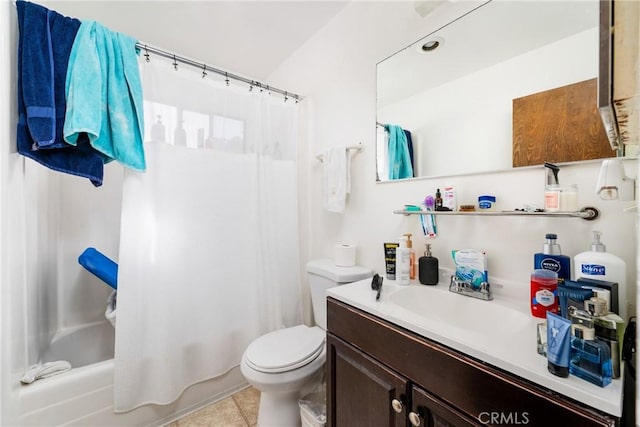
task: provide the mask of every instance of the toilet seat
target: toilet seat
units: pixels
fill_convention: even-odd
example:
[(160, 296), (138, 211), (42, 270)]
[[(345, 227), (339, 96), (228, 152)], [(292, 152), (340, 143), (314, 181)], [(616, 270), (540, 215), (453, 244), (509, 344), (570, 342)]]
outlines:
[(325, 331), (317, 327), (309, 327), (305, 325), (298, 326), (276, 330), (258, 338), (249, 345), (245, 353), (245, 362), (254, 370), (265, 373), (279, 373), (294, 370), (308, 364), (319, 356), (324, 349), (325, 339)]

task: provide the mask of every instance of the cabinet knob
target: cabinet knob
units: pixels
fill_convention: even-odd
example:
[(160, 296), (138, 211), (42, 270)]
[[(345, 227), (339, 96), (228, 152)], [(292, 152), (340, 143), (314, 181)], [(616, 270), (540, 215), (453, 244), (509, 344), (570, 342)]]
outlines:
[(421, 419), (420, 415), (413, 411), (408, 414), (409, 420), (412, 425), (417, 427), (420, 426), (422, 420)]
[(402, 402), (397, 399), (393, 399), (391, 403), (392, 405), (393, 410), (397, 413), (401, 413), (403, 409), (403, 405)]

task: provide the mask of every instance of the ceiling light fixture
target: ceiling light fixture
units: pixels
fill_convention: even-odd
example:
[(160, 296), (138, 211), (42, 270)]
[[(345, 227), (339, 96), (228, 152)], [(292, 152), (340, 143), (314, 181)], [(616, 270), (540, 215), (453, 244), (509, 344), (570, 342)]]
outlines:
[(441, 37), (433, 37), (428, 39), (424, 39), (417, 44), (418, 51), (422, 53), (427, 53), (432, 52), (440, 47), (444, 44), (444, 39)]

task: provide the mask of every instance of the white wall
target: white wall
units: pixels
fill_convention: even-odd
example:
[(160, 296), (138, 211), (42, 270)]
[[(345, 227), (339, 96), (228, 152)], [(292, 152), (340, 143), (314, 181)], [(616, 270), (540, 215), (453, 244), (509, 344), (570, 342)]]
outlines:
[[(479, 194), (490, 193), (497, 195), (499, 209), (513, 209), (527, 202), (543, 203), (544, 171), (541, 166), (497, 173), (450, 177), (446, 179), (420, 179), (407, 182), (375, 183), (375, 118), (376, 63), (397, 50), (448, 22), (473, 6), (470, 2), (448, 3), (423, 20), (413, 10), (414, 2), (356, 2), (350, 4), (313, 38), (290, 57), (269, 79), (273, 84), (289, 88), (307, 96), (304, 102), (309, 113), (309, 153), (307, 157), (307, 193), (308, 225), (305, 234), (309, 258), (332, 256), (333, 245), (349, 241), (358, 245), (358, 263), (384, 272), (382, 242), (395, 241), (402, 233), (411, 232), (416, 236), (414, 245), (420, 254), (424, 242), (417, 217), (407, 217), (391, 214), (407, 203), (415, 204), (448, 182), (457, 187), (459, 203), (473, 203)], [(430, 243), (442, 267), (453, 267), (449, 251), (461, 248), (476, 248), (488, 251), (490, 276), (505, 280), (526, 293), (534, 253), (541, 251), (545, 233), (556, 232), (564, 254), (572, 256), (589, 248), (591, 230), (600, 230), (609, 251), (623, 258), (628, 263), (629, 301), (635, 301), (636, 261), (635, 214), (622, 212), (630, 203), (600, 201), (593, 192), (599, 168), (598, 161), (562, 167), (560, 175), (564, 183), (578, 183), (580, 206), (592, 205), (601, 209), (601, 218), (591, 222), (574, 218), (472, 217), (438, 217), (439, 236)], [(366, 150), (352, 158), (352, 189), (346, 213), (342, 215), (324, 212), (322, 204), (321, 165), (313, 156), (327, 147), (338, 144), (353, 144), (363, 141)], [(636, 176), (636, 164), (626, 164), (630, 174)]]

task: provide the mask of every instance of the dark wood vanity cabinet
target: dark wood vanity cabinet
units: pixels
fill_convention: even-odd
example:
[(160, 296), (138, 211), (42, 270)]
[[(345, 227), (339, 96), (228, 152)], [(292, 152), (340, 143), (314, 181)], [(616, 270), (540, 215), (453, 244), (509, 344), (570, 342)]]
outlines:
[(513, 425), (546, 426), (616, 426), (618, 419), (556, 394), (548, 390), (406, 330), (334, 299), (328, 297), (327, 338), (327, 421), (329, 426), (339, 427), (428, 426), (484, 426)]
[(339, 426), (404, 426), (406, 422), (406, 413), (405, 409), (408, 402), (408, 381), (393, 371), (349, 345), (334, 337), (329, 334), (327, 342), (331, 357), (331, 368), (333, 398), (331, 402), (332, 425)]

